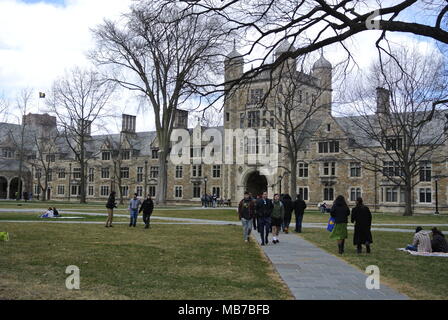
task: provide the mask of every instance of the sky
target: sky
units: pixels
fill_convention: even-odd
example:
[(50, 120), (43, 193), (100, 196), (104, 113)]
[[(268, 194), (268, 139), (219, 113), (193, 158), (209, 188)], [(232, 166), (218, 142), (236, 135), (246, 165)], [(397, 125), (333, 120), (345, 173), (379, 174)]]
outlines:
[[(114, 19), (127, 10), (133, 0), (0, 0), (0, 95), (12, 100), (21, 88), (32, 88), (35, 92), (31, 112), (44, 112), (44, 104), (43, 99), (38, 99), (38, 92), (49, 92), (53, 81), (75, 66), (89, 66), (90, 62), (85, 55), (93, 46), (90, 29), (101, 23), (104, 18)], [(348, 43), (361, 69), (366, 69), (375, 58), (377, 53), (373, 45), (374, 41), (378, 35), (378, 31), (366, 32), (352, 40)], [(137, 102), (128, 95), (122, 94), (123, 99), (116, 103), (117, 114), (124, 112), (137, 115), (137, 131), (146, 131), (154, 129), (153, 121), (140, 121), (141, 117), (152, 118), (151, 114), (137, 114)], [(325, 49), (325, 56), (334, 65), (344, 54), (338, 46)], [(394, 34), (389, 37), (399, 43), (416, 41), (423, 46), (427, 46), (427, 42), (402, 34)]]

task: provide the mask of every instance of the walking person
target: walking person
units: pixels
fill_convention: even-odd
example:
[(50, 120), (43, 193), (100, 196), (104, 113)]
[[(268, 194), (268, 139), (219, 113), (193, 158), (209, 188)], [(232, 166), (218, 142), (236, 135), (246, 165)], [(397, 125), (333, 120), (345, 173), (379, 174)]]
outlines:
[(140, 204), (141, 206), (141, 202), (137, 197), (137, 193), (135, 193), (133, 199), (131, 199), (129, 204), (130, 216), (130, 222), (129, 227), (134, 226), (132, 227), (136, 227), (136, 224), (138, 215), (138, 211)]
[(351, 218), (351, 222), (355, 223), (354, 230), (353, 244), (357, 247), (357, 252), (358, 254), (362, 253), (362, 245), (366, 245), (366, 252), (369, 253), (371, 252), (370, 244), (372, 243), (371, 225), (372, 221), (372, 215), (369, 208), (363, 204), (363, 198), (359, 197), (356, 202), (356, 207), (352, 209)]
[(344, 248), (345, 240), (348, 236), (347, 233), (347, 229), (348, 217), (350, 214), (350, 210), (347, 205), (345, 199), (341, 194), (336, 199), (330, 211), (330, 215), (335, 219), (335, 224), (333, 230), (330, 235), (330, 239), (337, 240), (338, 247), (340, 255), (344, 253)]
[(302, 232), (302, 224), (304, 212), (307, 206), (305, 202), (302, 198), (301, 194), (298, 194), (296, 199), (293, 204), (295, 217), (296, 222), (295, 223), (295, 232), (300, 233)]
[(143, 202), (140, 207), (139, 213), (143, 211), (143, 220), (145, 224), (145, 229), (148, 229), (150, 226), (150, 217), (152, 214), (154, 207), (154, 203), (149, 194), (148, 194), (146, 199)]
[(243, 238), (245, 242), (249, 242), (251, 232), (252, 228), (252, 221), (255, 215), (255, 206), (253, 201), (250, 197), (249, 193), (245, 191), (244, 195), (244, 199), (241, 200), (238, 206), (238, 212), (239, 218), (242, 223), (243, 227)]
[(271, 222), (273, 237), (273, 242), (274, 244), (279, 243), (279, 233), (284, 217), (284, 206), (282, 202), (280, 201), (280, 197), (279, 193), (274, 195), (273, 207), (271, 217)]
[(269, 232), (271, 225), (271, 217), (273, 206), (272, 200), (267, 198), (267, 192), (265, 191), (262, 195), (261, 199), (258, 200), (256, 204), (256, 211), (258, 219), (259, 224), (258, 226), (261, 238), (261, 245), (269, 244), (268, 238)]
[(252, 220), (253, 222), (253, 228), (254, 230), (258, 230), (257, 227), (257, 219), (258, 221), (255, 210), (256, 198), (254, 198), (251, 192), (247, 193), (249, 194), (249, 198), (252, 202), (254, 206), (254, 216)]
[(113, 209), (117, 207), (116, 205), (115, 198), (116, 192), (114, 191), (113, 190), (110, 194), (106, 204), (106, 206), (108, 213), (108, 218), (107, 218), (105, 227), (114, 227), (112, 226), (113, 214)]
[(292, 216), (292, 212), (294, 209), (294, 204), (289, 194), (287, 194), (283, 197), (282, 202), (284, 206), (284, 212), (283, 229), (283, 233), (284, 231), (287, 235), (289, 232), (289, 227), (291, 220)]

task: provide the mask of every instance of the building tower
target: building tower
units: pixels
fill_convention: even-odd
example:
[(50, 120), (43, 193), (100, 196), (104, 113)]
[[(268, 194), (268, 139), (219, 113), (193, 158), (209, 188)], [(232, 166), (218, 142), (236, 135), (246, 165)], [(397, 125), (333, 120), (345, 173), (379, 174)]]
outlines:
[(323, 92), (320, 92), (320, 106), (322, 106), (322, 109), (331, 114), (332, 94), (332, 67), (331, 63), (327, 60), (325, 58), (322, 50), (320, 58), (314, 63), (312, 70), (312, 75), (318, 79), (319, 86)]

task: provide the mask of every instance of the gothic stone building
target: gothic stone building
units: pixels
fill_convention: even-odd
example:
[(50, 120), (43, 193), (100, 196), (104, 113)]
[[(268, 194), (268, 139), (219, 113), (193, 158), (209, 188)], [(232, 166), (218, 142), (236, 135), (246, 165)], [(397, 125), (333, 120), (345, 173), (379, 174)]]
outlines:
[[(296, 190), (312, 208), (323, 202), (331, 203), (338, 194), (344, 195), (352, 206), (358, 196), (362, 196), (368, 205), (382, 211), (402, 211), (404, 207), (404, 195), (402, 187), (394, 185), (381, 172), (368, 170), (355, 158), (367, 148), (377, 148), (380, 156), (381, 151), (377, 143), (364, 138), (349, 117), (335, 117), (331, 115), (332, 97), (332, 65), (322, 56), (314, 63), (311, 75), (296, 71), (295, 61), (285, 61), (286, 69), (294, 71), (290, 74), (300, 80), (299, 102), (306, 106), (319, 108), (303, 123), (303, 143), (300, 147)], [(79, 198), (81, 173), (72, 151), (62, 137), (50, 138), (52, 132), (57, 132), (55, 118), (49, 115), (29, 114), (23, 120), (25, 127), (23, 148), (19, 142), (23, 126), (0, 122), (0, 199), (12, 198), (19, 189), (19, 150), (23, 149), (22, 191), (32, 192), (33, 199), (40, 198), (75, 201)], [(134, 192), (141, 196), (148, 194), (155, 196), (158, 176), (158, 146), (155, 132), (136, 132), (136, 116), (122, 115), (122, 131), (118, 134), (89, 136), (87, 143), (88, 166), (87, 171), (87, 201), (106, 201), (110, 191), (115, 190), (127, 200)], [(198, 204), (203, 193), (216, 194), (221, 198), (231, 199), (233, 206), (242, 198), (246, 189), (256, 195), (267, 189), (269, 195), (290, 190), (290, 183), (286, 169), (289, 165), (283, 149), (279, 148), (279, 171), (272, 175), (264, 175), (260, 170), (260, 163), (238, 163), (168, 165), (167, 203)], [(224, 104), (224, 126), (215, 128), (223, 135), (225, 142), (230, 129), (260, 128), (275, 129), (276, 125), (274, 114), (280, 111), (271, 95), (266, 100), (262, 109), (259, 104), (260, 100), (269, 89), (275, 74), (265, 72), (260, 74), (247, 85), (228, 89)], [(413, 206), (416, 212), (434, 212), (436, 198), (441, 212), (448, 212), (448, 143), (439, 146), (435, 155), (421, 164), (421, 171), (413, 195)], [(243, 74), (244, 60), (234, 49), (225, 60), (225, 77), (228, 82)], [(388, 93), (379, 87), (377, 103), (377, 117), (387, 109)], [(447, 124), (442, 119), (434, 119), (424, 133), (430, 136), (432, 132), (442, 132)], [(176, 127), (187, 129), (188, 112), (179, 110), (176, 117)], [(274, 54), (278, 55), (293, 48), (285, 41)], [(258, 147), (253, 149), (246, 139), (244, 147), (247, 154), (260, 152)], [(188, 129), (191, 135), (207, 128)], [(284, 139), (280, 135), (278, 144), (285, 144)], [(222, 151), (237, 146), (223, 146)], [(279, 84), (286, 80), (278, 77)]]

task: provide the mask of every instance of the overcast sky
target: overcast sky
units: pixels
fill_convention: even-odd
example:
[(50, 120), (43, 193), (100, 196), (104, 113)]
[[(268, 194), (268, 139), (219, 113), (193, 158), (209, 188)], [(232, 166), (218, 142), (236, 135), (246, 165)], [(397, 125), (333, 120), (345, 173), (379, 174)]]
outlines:
[[(132, 0), (0, 0), (0, 94), (10, 99), (22, 88), (33, 88), (36, 93), (31, 112), (38, 112), (43, 110), (43, 100), (37, 98), (39, 91), (48, 92), (53, 81), (67, 70), (76, 65), (89, 65), (85, 54), (93, 45), (89, 29), (101, 23), (105, 17), (114, 19), (127, 10)], [(378, 32), (366, 32), (350, 41), (348, 44), (361, 68), (366, 68), (376, 56), (376, 51), (373, 44)], [(117, 115), (126, 110), (127, 113), (136, 114), (135, 100), (125, 99), (117, 108)], [(339, 47), (325, 49), (325, 56), (331, 63), (336, 63), (343, 53)], [(153, 129), (152, 121), (147, 121), (137, 118), (137, 131)], [(402, 43), (411, 41), (412, 37), (402, 34), (397, 34), (390, 37), (394, 41)], [(153, 118), (152, 114), (147, 114), (143, 117)], [(422, 46), (428, 45), (421, 41)]]

